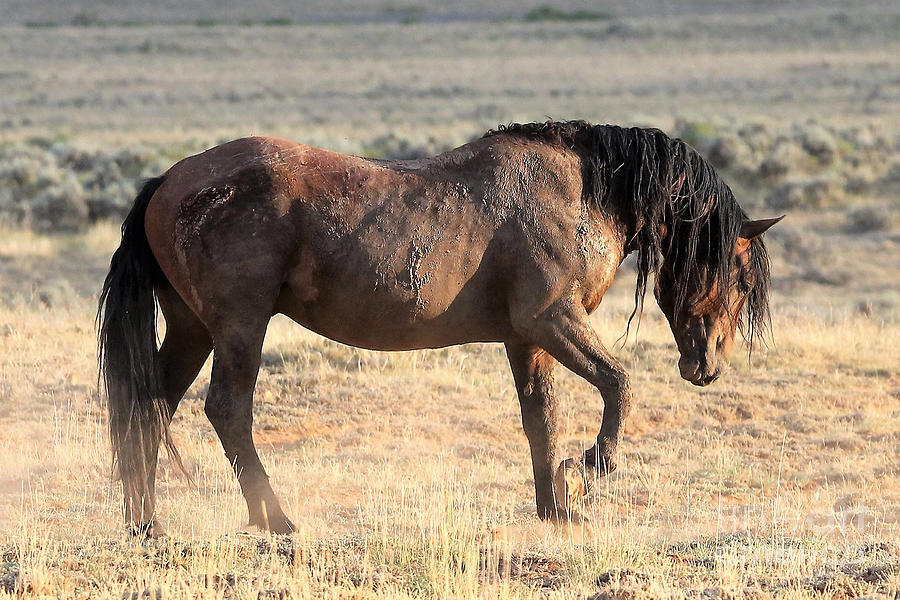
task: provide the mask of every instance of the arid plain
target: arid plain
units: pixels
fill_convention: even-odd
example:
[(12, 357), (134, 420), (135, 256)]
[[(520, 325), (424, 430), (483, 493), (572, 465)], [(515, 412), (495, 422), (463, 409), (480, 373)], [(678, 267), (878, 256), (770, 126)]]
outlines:
[[(46, 1), (0, 8), (0, 271), (0, 597), (255, 598), (807, 598), (900, 597), (900, 251), (900, 11), (890, 3), (808, 3), (748, 8), (739, 3), (645, 3), (631, 9), (570, 4), (536, 12), (509, 2), (389, 6), (311, 3), (303, 10), (270, 0), (247, 8), (123, 8), (86, 0), (59, 8)], [(679, 379), (675, 342), (651, 298), (638, 331), (623, 341), (635, 276), (627, 262), (593, 322), (632, 375), (635, 398), (619, 470), (588, 497), (583, 523), (547, 524), (535, 518), (531, 469), (514, 390), (502, 346), (484, 345), (395, 354), (362, 351), (330, 342), (277, 317), (269, 329), (255, 401), (255, 434), (264, 462), (299, 530), (289, 542), (242, 530), (247, 510), (202, 406), (210, 369), (206, 366), (176, 415), (173, 431), (195, 486), (162, 461), (160, 512), (170, 537), (145, 543), (129, 538), (121, 524), (119, 485), (111, 479), (103, 402), (96, 387), (95, 300), (136, 181), (218, 141), (250, 134), (278, 135), (342, 151), (382, 157), (419, 157), (457, 145), (500, 123), (548, 118), (658, 126), (691, 142), (718, 166), (752, 217), (789, 214), (767, 239), (773, 262), (773, 337), (750, 358), (738, 347), (728, 374), (709, 388), (698, 389)], [(565, 413), (565, 444), (571, 455), (596, 435), (603, 403), (591, 386), (561, 369), (556, 383)]]

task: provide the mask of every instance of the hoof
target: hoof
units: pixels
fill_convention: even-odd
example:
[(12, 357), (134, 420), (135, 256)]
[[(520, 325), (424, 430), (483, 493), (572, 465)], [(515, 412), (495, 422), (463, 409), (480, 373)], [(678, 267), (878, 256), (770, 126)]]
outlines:
[(277, 524), (270, 523), (269, 531), (274, 534), (279, 535), (292, 535), (296, 530), (296, 528), (292, 521), (285, 516)]
[(585, 452), (583, 462), (586, 466), (594, 471), (597, 477), (605, 477), (615, 472), (617, 468), (617, 464), (613, 455), (609, 453), (601, 455), (593, 448)]
[(136, 538), (140, 538), (145, 540), (150, 539), (160, 539), (168, 537), (165, 530), (159, 522), (154, 520), (144, 523), (132, 523), (128, 524), (128, 531), (131, 536)]
[(248, 527), (252, 527), (257, 528), (261, 531), (267, 532), (278, 535), (290, 535), (296, 531), (296, 527), (289, 518), (282, 514), (277, 517), (269, 519), (262, 523), (252, 520), (248, 523)]
[(559, 465), (554, 476), (554, 494), (557, 510), (560, 515), (565, 514), (568, 520), (574, 508), (580, 504), (588, 491), (584, 468), (582, 463), (572, 458), (568, 458)]
[(539, 516), (541, 520), (559, 525), (566, 525), (587, 523), (591, 520), (581, 511), (571, 508), (567, 509), (559, 508), (554, 509), (545, 511), (543, 513), (539, 512)]

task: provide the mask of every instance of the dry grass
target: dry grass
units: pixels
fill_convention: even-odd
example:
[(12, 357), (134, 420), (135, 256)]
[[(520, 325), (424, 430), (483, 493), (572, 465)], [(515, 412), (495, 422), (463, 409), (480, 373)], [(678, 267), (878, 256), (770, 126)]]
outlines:
[[(629, 423), (621, 471), (603, 482), (585, 509), (586, 523), (543, 524), (534, 517), (528, 448), (520, 428), (517, 404), (501, 347), (490, 345), (394, 354), (361, 351), (329, 342), (279, 318), (270, 327), (256, 398), (256, 437), (270, 474), (300, 530), (290, 542), (237, 532), (247, 510), (201, 407), (209, 370), (205, 370), (179, 409), (173, 431), (197, 483), (192, 488), (163, 462), (160, 512), (172, 538), (143, 545), (126, 537), (120, 525), (119, 490), (110, 479), (103, 411), (96, 394), (91, 301), (78, 293), (63, 306), (48, 307), (8, 280), (0, 321), (0, 428), (0, 595), (88, 597), (148, 594), (152, 597), (436, 597), (653, 597), (677, 595), (783, 597), (897, 595), (900, 582), (900, 474), (896, 460), (900, 446), (900, 381), (896, 375), (900, 336), (896, 310), (878, 317), (793, 309), (781, 299), (776, 317), (777, 346), (756, 353), (752, 366), (735, 356), (731, 374), (713, 386), (699, 391), (678, 379), (671, 334), (655, 309), (645, 316), (638, 341), (616, 350), (633, 375), (638, 403)], [(49, 238), (8, 232), (0, 251), (5, 260), (42, 260), (76, 288), (98, 279), (116, 236), (107, 225), (84, 235)], [(590, 386), (563, 371), (557, 385), (565, 410), (566, 446), (573, 454), (597, 432), (602, 403)], [(628, 307), (628, 281), (621, 281), (594, 322), (610, 345), (621, 334)], [(77, 256), (81, 266), (67, 266), (64, 256)]]

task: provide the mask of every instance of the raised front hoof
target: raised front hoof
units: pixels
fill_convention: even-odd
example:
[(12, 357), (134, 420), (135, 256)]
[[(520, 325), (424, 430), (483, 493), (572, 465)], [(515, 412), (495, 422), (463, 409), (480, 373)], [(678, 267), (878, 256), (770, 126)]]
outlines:
[(581, 506), (588, 491), (588, 484), (583, 463), (573, 458), (568, 458), (560, 463), (554, 475), (553, 486), (555, 505), (552, 515), (563, 514), (571, 515), (577, 507)]
[(586, 451), (582, 461), (587, 466), (586, 470), (593, 472), (591, 477), (588, 477), (589, 484), (593, 478), (606, 476), (611, 474), (616, 471), (617, 467), (616, 460), (611, 456), (599, 456), (593, 449)]

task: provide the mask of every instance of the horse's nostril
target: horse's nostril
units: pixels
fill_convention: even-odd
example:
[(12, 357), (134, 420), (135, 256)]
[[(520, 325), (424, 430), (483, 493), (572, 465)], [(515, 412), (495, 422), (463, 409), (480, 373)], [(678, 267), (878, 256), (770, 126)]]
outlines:
[(679, 362), (679, 370), (682, 378), (689, 381), (695, 380), (700, 374), (701, 370), (699, 362), (681, 359)]
[(712, 383), (718, 379), (721, 373), (721, 370), (717, 368), (711, 373), (706, 376), (703, 381), (703, 385), (707, 385)]

